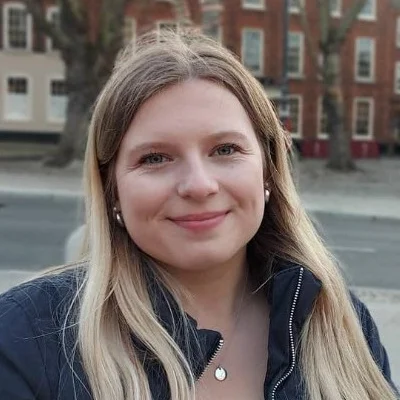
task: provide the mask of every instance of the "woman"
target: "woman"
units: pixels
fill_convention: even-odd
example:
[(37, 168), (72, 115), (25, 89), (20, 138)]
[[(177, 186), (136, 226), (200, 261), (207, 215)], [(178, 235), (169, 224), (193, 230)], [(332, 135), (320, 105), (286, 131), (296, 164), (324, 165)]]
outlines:
[(287, 159), (289, 143), (261, 86), (228, 51), (198, 35), (169, 36), (159, 43), (148, 38), (122, 54), (93, 111), (85, 161), (88, 261), (12, 289), (0, 300), (0, 399), (94, 399), (98, 400), (189, 399), (316, 399), (389, 400), (396, 398), (390, 375), (388, 359), (368, 310), (348, 291), (332, 256), (325, 248), (301, 206), (293, 184)]

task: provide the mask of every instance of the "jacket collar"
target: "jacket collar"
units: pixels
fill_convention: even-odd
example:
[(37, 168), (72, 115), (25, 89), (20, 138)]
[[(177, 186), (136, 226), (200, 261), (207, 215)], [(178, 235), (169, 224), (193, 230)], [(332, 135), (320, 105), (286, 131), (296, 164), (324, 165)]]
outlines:
[[(275, 267), (275, 272), (268, 284), (267, 291), (267, 300), (270, 305), (270, 322), (268, 352), (268, 374), (266, 380), (266, 386), (271, 387), (278, 378), (293, 370), (296, 360), (294, 346), (298, 342), (300, 333), (305, 322), (312, 310), (315, 299), (321, 289), (321, 281), (314, 276), (311, 272), (301, 265), (289, 262), (281, 262)], [(189, 323), (187, 331), (176, 303), (168, 291), (157, 285), (153, 279), (149, 289), (155, 313), (163, 326), (174, 339), (190, 363), (195, 376), (199, 377), (208, 363), (216, 349), (222, 336), (219, 332), (207, 329), (197, 329), (197, 323), (195, 319), (186, 314)]]

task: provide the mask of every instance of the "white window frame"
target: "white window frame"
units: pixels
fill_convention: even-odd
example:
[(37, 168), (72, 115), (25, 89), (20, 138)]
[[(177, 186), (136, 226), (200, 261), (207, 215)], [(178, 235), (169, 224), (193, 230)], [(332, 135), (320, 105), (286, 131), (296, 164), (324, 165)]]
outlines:
[(288, 35), (293, 34), (300, 36), (299, 60), (299, 72), (296, 73), (288, 71), (288, 77), (293, 78), (303, 78), (304, 76), (304, 52), (305, 48), (304, 43), (304, 34), (303, 32), (295, 31), (290, 31)]
[(265, 5), (266, 0), (260, 0), (260, 4), (258, 5), (257, 5), (246, 3), (246, 0), (242, 0), (242, 7), (243, 9), (256, 10), (265, 10), (266, 8), (266, 3)]
[[(355, 97), (353, 100), (352, 126), (352, 139), (361, 141), (365, 140), (369, 140), (373, 139), (374, 120), (375, 114), (375, 103), (373, 97)], [(356, 134), (356, 129), (357, 107), (357, 102), (368, 102), (370, 105), (370, 112), (368, 124), (368, 136), (361, 136)]]
[(397, 16), (396, 23), (396, 47), (399, 48), (400, 48), (400, 15), (398, 18)]
[[(400, 61), (398, 61), (395, 63), (394, 74), (394, 93), (398, 95), (400, 95)], [(399, 84), (396, 83), (399, 82)]]
[[(47, 97), (46, 116), (47, 122), (52, 123), (60, 124), (64, 124), (66, 120), (66, 114), (64, 119), (59, 119), (52, 117), (50, 113), (51, 97), (52, 97), (51, 92), (51, 82), (54, 80), (60, 80), (65, 81), (65, 76), (58, 74), (55, 75), (52, 75), (48, 76), (46, 81), (47, 83)], [(67, 97), (68, 98), (68, 94)], [(68, 99), (67, 100), (68, 103)]]
[[(294, 99), (298, 99), (298, 107), (299, 111), (298, 124), (298, 131), (294, 132), (292, 129), (291, 136), (293, 138), (298, 139), (302, 138), (303, 116), (303, 99), (302, 95), (294, 94), (292, 94), (288, 96), (288, 100)], [(291, 119), (290, 109), (289, 110), (289, 115)], [(292, 127), (293, 129), (293, 124)]]
[(259, 28), (243, 27), (241, 33), (241, 58), (243, 65), (244, 63), (244, 58), (245, 52), (244, 39), (245, 31), (255, 31), (260, 32), (260, 43), (261, 47), (260, 54), (260, 70), (258, 71), (251, 71), (254, 76), (263, 76), (264, 72), (264, 34), (265, 34), (264, 30)]
[(342, 0), (337, 0), (338, 8), (337, 10), (334, 10), (330, 12), (331, 17), (338, 18), (340, 18), (342, 14)]
[(317, 138), (322, 139), (327, 139), (330, 137), (329, 136), (328, 132), (322, 132), (321, 129), (322, 128), (321, 124), (323, 113), (323, 96), (319, 96), (318, 100), (317, 119)]
[[(46, 10), (46, 20), (49, 22), (51, 22), (51, 17), (54, 12), (59, 13), (59, 7), (55, 5), (50, 5), (52, 6), (48, 6)], [(54, 48), (52, 39), (47, 36), (46, 37), (46, 51), (48, 52), (52, 52), (56, 51)]]
[(23, 52), (24, 51), (32, 51), (32, 17), (28, 12), (26, 21), (28, 26), (26, 26), (27, 32), (27, 39), (26, 37), (27, 44), (26, 48), (17, 48), (11, 47), (8, 32), (9, 28), (8, 13), (9, 9), (15, 9), (26, 10), (26, 6), (21, 2), (5, 2), (3, 5), (3, 45), (5, 50), (19, 51)]
[[(300, 12), (300, 7), (299, 7), (295, 5), (290, 4), (290, 2), (289, 1), (289, 5), (288, 9), (289, 13), (294, 14), (299, 14)], [(303, 7), (305, 7), (305, 1), (307, 0), (300, 0), (300, 3), (301, 1)]]
[(357, 17), (359, 19), (357, 20), (368, 21), (375, 21), (377, 18), (377, 4), (376, 0), (371, 0), (372, 4), (372, 15), (368, 15), (362, 14), (362, 9), (360, 12)]
[[(4, 103), (3, 115), (4, 121), (17, 122), (30, 122), (32, 119), (32, 111), (33, 89), (33, 81), (31, 77), (25, 73), (13, 72), (4, 76), (3, 88), (4, 86), (3, 95), (3, 105)], [(27, 80), (27, 105), (28, 103), (27, 111), (27, 115), (23, 118), (11, 118), (6, 114), (7, 106), (6, 107), (8, 92), (8, 78), (22, 78)]]
[[(132, 30), (132, 37), (128, 39), (129, 38), (125, 37), (125, 28), (123, 32), (124, 36), (123, 39), (124, 45), (127, 45), (132, 42), (134, 43), (136, 42), (137, 30), (137, 23), (136, 18), (133, 17), (129, 15), (128, 15), (124, 17), (124, 28), (127, 21), (131, 24)], [(158, 32), (160, 31), (159, 26), (158, 24)]]
[[(355, 61), (354, 66), (355, 70), (354, 71), (355, 81), (361, 83), (374, 83), (375, 81), (376, 53), (376, 41), (374, 37), (368, 37), (364, 36), (362, 37), (358, 37), (356, 38), (355, 47)], [(358, 76), (358, 70), (359, 48), (359, 40), (362, 39), (367, 39), (371, 40), (372, 45), (371, 48), (371, 76), (366, 78), (367, 77), (362, 77)]]

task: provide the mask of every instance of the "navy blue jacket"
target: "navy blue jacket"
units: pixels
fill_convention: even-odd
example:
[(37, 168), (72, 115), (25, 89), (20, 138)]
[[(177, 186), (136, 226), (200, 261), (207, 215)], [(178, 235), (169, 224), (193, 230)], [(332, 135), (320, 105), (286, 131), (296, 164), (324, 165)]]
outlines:
[[(82, 367), (78, 352), (74, 346), (76, 339), (76, 325), (65, 324), (65, 317), (79, 281), (75, 273), (70, 271), (54, 276), (40, 278), (12, 289), (4, 294), (0, 295), (0, 400), (87, 400), (92, 399), (85, 374)], [(291, 264), (283, 267), (271, 279), (268, 294), (268, 300), (270, 304), (270, 325), (268, 351), (268, 371), (265, 380), (265, 399), (272, 400), (306, 399), (305, 389), (302, 383), (301, 372), (297, 361), (299, 336), (304, 323), (310, 312), (321, 285), (311, 272), (300, 266)], [(174, 338), (185, 354), (194, 353), (192, 366), (195, 376), (199, 377), (217, 350), (221, 337), (220, 333), (209, 330), (194, 330), (189, 341), (189, 350), (182, 334), (178, 329)], [(366, 306), (353, 295), (352, 297), (366, 338), (374, 358), (386, 378), (392, 385), (387, 354), (380, 341), (377, 329)], [(165, 400), (170, 398), (166, 377), (160, 365), (149, 357), (143, 357), (143, 363), (149, 378), (150, 386), (154, 399)], [(160, 294), (159, 289), (151, 287), (154, 308), (161, 322), (172, 335), (172, 320), (179, 316), (176, 310), (167, 307)], [(140, 354), (141, 345), (132, 337), (132, 345), (137, 346)], [(196, 328), (196, 321), (189, 317), (191, 323)], [(197, 339), (200, 343), (200, 349), (195, 344)]]

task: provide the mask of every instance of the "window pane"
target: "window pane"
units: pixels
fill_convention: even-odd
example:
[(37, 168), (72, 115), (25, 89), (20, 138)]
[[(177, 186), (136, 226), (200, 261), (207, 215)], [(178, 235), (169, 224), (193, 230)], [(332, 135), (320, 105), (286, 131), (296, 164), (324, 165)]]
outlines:
[(373, 41), (368, 38), (359, 38), (356, 45), (357, 51), (357, 77), (369, 79), (373, 78), (372, 77), (372, 67), (373, 45)]
[(297, 33), (289, 32), (288, 42), (288, 72), (294, 74), (301, 74), (301, 54), (300, 56), (301, 48), (301, 35)]
[(358, 136), (368, 136), (370, 132), (369, 132), (371, 112), (371, 106), (370, 102), (366, 101), (357, 101), (356, 106), (356, 119), (355, 134)]
[(49, 115), (49, 119), (59, 121), (63, 121), (65, 120), (67, 104), (68, 99), (67, 92), (67, 88), (66, 84), (64, 80), (51, 80), (50, 85), (50, 96)]
[(330, 0), (329, 5), (331, 14), (336, 14), (340, 13), (340, 0)]
[(394, 81), (395, 79), (394, 86), (394, 91), (396, 94), (400, 94), (400, 62), (397, 62), (395, 68), (395, 76)]
[(28, 45), (27, 36), (28, 33), (27, 28), (27, 14), (25, 9), (19, 8), (9, 8), (7, 17), (8, 23), (8, 31), (9, 47), (17, 49), (26, 49)]
[(221, 41), (221, 27), (220, 22), (221, 16), (221, 11), (220, 7), (204, 7), (202, 14), (202, 24), (203, 32), (205, 35), (210, 37), (217, 41)]
[(244, 52), (244, 58), (243, 63), (250, 71), (255, 72), (261, 72), (261, 50), (262, 52), (261, 45), (261, 32), (252, 30), (245, 30), (243, 36), (244, 44), (243, 42)]
[(261, 6), (259, 7), (263, 6), (263, 0), (244, 0), (244, 5), (247, 6)]
[(26, 120), (29, 115), (28, 82), (26, 78), (8, 78), (7, 83), (7, 89), (5, 105), (5, 115), (6, 119), (19, 120)]
[(360, 11), (359, 16), (366, 17), (373, 17), (374, 15), (374, 1), (376, 0), (367, 0), (362, 10)]
[(323, 97), (321, 97), (319, 103), (319, 114), (320, 118), (319, 125), (319, 133), (323, 134), (327, 134), (328, 132), (328, 118), (326, 110), (326, 107), (324, 107)]

